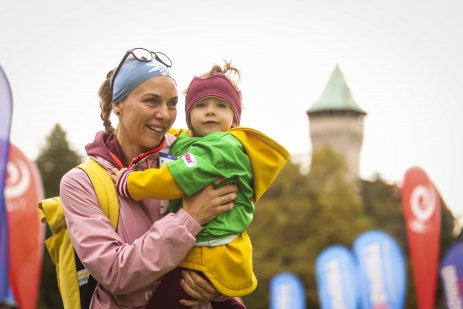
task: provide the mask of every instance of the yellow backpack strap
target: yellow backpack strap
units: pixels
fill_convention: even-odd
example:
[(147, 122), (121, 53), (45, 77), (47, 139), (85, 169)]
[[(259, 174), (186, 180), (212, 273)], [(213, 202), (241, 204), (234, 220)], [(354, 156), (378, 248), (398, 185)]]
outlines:
[(63, 209), (60, 203), (59, 197), (54, 197), (39, 201), (38, 206), (38, 210), (41, 222), (48, 224), (53, 234), (58, 234), (62, 230), (66, 229), (66, 223)]
[(89, 177), (95, 190), (98, 201), (101, 207), (106, 215), (110, 220), (112, 225), (115, 230), (117, 229), (118, 220), (119, 216), (119, 203), (117, 193), (113, 182), (107, 170), (94, 160), (89, 157), (85, 162), (79, 165), (78, 167), (85, 171)]

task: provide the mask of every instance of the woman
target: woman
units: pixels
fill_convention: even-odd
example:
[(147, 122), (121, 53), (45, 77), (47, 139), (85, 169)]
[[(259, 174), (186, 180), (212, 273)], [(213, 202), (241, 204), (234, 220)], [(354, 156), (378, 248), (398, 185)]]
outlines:
[[(163, 276), (177, 266), (195, 243), (195, 237), (201, 229), (201, 225), (233, 207), (232, 201), (236, 196), (236, 186), (229, 185), (216, 189), (211, 185), (193, 197), (184, 199), (184, 207), (176, 213), (161, 215), (159, 200), (151, 199), (137, 202), (119, 196), (120, 212), (118, 226), (116, 232), (99, 206), (90, 180), (82, 170), (74, 168), (61, 179), (60, 196), (65, 212), (68, 230), (77, 254), (86, 268), (98, 282), (89, 308), (144, 308)], [(176, 118), (177, 92), (176, 85), (169, 70), (172, 62), (163, 54), (137, 48), (128, 51), (117, 68), (109, 73), (99, 91), (102, 120), (106, 131), (97, 133), (94, 141), (86, 146), (86, 153), (107, 169), (127, 167), (136, 171), (159, 166), (159, 152), (167, 152), (175, 137), (168, 132)], [(204, 279), (192, 272), (187, 272), (181, 285), (194, 300), (181, 300), (182, 304), (192, 307), (207, 308), (209, 299), (220, 298), (220, 294)], [(113, 130), (109, 118), (112, 111), (118, 118), (117, 130)]]

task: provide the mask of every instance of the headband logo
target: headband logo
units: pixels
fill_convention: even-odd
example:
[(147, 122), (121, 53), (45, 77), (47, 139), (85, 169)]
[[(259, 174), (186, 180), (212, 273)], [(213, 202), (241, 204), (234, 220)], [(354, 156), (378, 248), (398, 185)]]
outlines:
[(148, 71), (149, 73), (157, 71), (159, 71), (161, 75), (169, 75), (169, 71), (168, 71), (167, 67), (154, 63), (146, 63), (147, 66), (151, 66), (152, 68)]

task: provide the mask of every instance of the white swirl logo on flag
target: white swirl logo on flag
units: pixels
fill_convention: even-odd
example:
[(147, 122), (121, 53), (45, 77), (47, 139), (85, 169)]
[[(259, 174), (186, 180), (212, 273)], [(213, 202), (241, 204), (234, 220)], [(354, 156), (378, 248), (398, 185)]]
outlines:
[(415, 219), (412, 223), (412, 227), (416, 232), (423, 233), (427, 231), (426, 223), (433, 215), (436, 209), (436, 194), (434, 189), (431, 185), (427, 186), (421, 185), (417, 185), (413, 190), (411, 194), (410, 200), (410, 204), (413, 215)]
[(9, 161), (7, 165), (7, 176), (5, 190), (5, 197), (8, 199), (14, 199), (19, 197), (23, 195), (27, 191), (30, 186), (31, 180), (31, 175), (27, 166), (26, 162), (19, 160), (15, 161), (17, 162)]

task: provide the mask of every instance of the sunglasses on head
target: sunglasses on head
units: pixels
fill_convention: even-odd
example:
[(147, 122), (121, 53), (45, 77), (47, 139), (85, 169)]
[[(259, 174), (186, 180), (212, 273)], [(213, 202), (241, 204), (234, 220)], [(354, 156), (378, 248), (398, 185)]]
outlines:
[(172, 62), (168, 56), (161, 52), (156, 52), (150, 51), (144, 48), (135, 48), (127, 51), (115, 71), (112, 77), (110, 85), (112, 95), (113, 91), (113, 86), (115, 78), (120, 70), (122, 66), (130, 55), (135, 59), (142, 62), (149, 62), (153, 60), (153, 58), (164, 65), (169, 68), (172, 67)]

